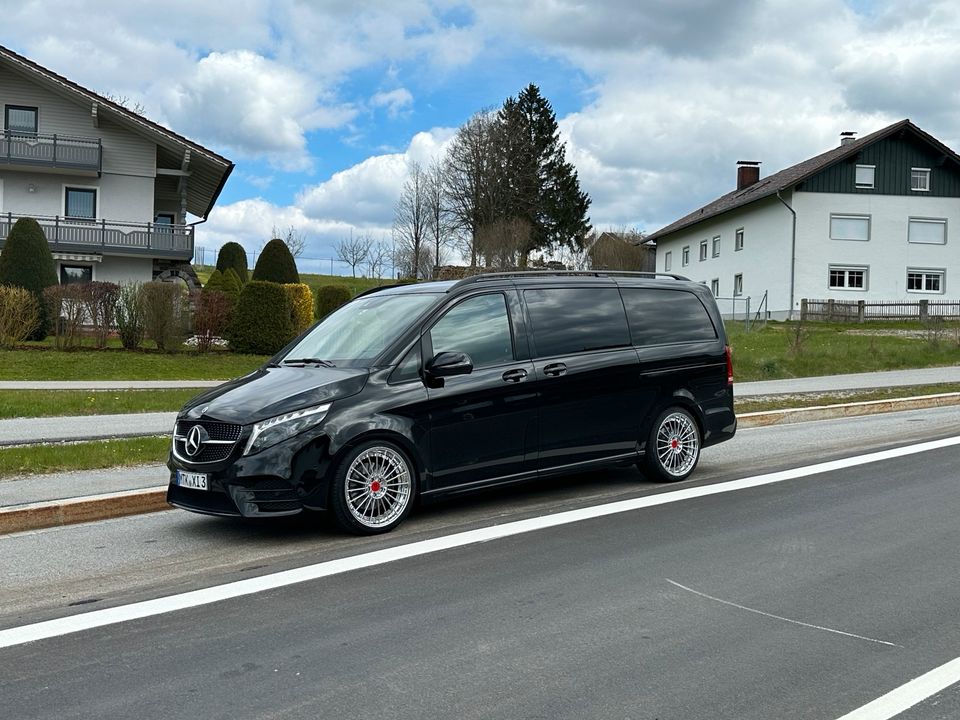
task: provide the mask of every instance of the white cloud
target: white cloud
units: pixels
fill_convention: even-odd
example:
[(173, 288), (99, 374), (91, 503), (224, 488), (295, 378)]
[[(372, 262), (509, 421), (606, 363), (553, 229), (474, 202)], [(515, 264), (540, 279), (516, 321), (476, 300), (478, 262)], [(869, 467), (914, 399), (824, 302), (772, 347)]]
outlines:
[(410, 109), (413, 103), (413, 95), (405, 88), (398, 88), (391, 91), (381, 92), (375, 93), (370, 100), (371, 106), (377, 108), (386, 108), (389, 117), (396, 118)]

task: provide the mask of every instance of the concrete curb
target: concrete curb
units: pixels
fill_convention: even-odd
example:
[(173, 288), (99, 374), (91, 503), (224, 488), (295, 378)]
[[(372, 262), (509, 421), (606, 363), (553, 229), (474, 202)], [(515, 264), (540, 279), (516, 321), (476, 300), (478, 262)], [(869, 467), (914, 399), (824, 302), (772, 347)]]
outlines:
[[(166, 502), (166, 487), (160, 487), (0, 508), (0, 534), (39, 529), (84, 522), (88, 522), (171, 509)], [(738, 421), (740, 428), (751, 428), (818, 420), (852, 417), (896, 411), (960, 405), (960, 392), (897, 399), (870, 401), (739, 414)]]
[(98, 495), (0, 508), (0, 534), (10, 533), (113, 518), (170, 509), (166, 501), (166, 486), (158, 488), (149, 488)]
[(889, 412), (960, 405), (960, 392), (954, 392), (885, 400), (866, 401), (840, 404), (738, 414), (738, 428), (763, 427), (767, 426), (819, 420), (852, 417)]

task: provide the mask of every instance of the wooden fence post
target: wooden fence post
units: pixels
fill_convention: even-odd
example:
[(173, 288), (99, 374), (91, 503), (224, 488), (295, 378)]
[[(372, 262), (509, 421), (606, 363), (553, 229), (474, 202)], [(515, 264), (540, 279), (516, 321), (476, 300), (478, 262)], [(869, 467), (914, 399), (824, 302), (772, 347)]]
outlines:
[(923, 299), (919, 301), (919, 310), (920, 318), (921, 322), (926, 322), (929, 318), (929, 300)]

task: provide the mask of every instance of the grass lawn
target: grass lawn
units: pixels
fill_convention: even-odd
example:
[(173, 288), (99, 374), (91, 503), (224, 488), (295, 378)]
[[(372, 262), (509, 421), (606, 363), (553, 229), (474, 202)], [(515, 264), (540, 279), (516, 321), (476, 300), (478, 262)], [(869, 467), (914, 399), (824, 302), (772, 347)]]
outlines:
[(104, 350), (79, 350), (67, 352), (48, 349), (24, 349), (0, 351), (0, 380), (225, 380), (241, 376), (261, 365), (267, 358), (262, 356), (246, 355), (223, 352), (204, 354), (186, 351), (178, 354), (117, 350), (108, 348)]
[(200, 387), (192, 389), (104, 391), (89, 392), (85, 391), (0, 391), (0, 418), (72, 416), (153, 412), (178, 411), (185, 402), (203, 391)]
[[(347, 287), (354, 296), (368, 289), (393, 282), (390, 278), (379, 279), (371, 278), (331, 275), (300, 273), (301, 282), (308, 284), (315, 295), (319, 286), (328, 285), (341, 285)], [(213, 270), (214, 266), (195, 266), (195, 270), (200, 281), (205, 284)], [(248, 271), (252, 277), (252, 268)]]
[[(737, 381), (761, 380), (955, 365), (960, 362), (960, 346), (957, 327), (948, 327), (933, 343), (918, 324), (868, 324), (864, 325), (808, 323), (798, 332), (798, 323), (771, 323), (748, 333), (744, 332), (741, 324), (728, 324), (727, 331), (733, 351), (734, 376)], [(897, 333), (912, 332), (917, 336), (898, 334), (874, 334), (879, 332)]]
[(45, 473), (116, 467), (165, 462), (170, 446), (170, 437), (147, 437), (139, 438), (63, 444), (38, 445), (8, 448), (0, 448), (0, 478), (32, 473)]

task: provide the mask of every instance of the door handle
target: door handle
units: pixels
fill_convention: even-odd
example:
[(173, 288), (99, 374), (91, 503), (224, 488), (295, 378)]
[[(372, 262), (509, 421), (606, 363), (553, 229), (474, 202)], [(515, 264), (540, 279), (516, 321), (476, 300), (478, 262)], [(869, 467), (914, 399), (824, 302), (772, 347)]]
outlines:
[(518, 382), (522, 380), (527, 376), (527, 370), (520, 368), (518, 369), (509, 370), (503, 373), (502, 379), (507, 382)]
[(566, 373), (567, 368), (564, 363), (554, 363), (544, 366), (543, 371), (544, 375), (553, 377), (562, 375)]

